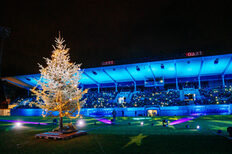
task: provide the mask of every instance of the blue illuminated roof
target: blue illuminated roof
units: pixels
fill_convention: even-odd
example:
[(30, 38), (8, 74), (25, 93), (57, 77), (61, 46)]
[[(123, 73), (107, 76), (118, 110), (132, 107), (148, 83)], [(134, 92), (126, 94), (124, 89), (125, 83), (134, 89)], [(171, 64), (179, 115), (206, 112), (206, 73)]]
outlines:
[[(123, 65), (107, 66), (103, 67), (89, 68), (84, 69), (84, 72), (80, 81), (81, 85), (96, 85), (100, 84), (100, 85), (104, 86), (104, 84), (111, 84), (123, 82), (138, 82), (150, 79), (161, 77), (165, 79), (186, 78), (190, 77), (222, 75), (232, 74), (232, 63), (231, 65), (232, 58), (232, 54), (227, 54), (225, 55), (221, 55), (202, 57), (195, 57), (191, 58), (179, 59), (160, 61), (156, 61), (141, 63), (129, 64)], [(36, 80), (34, 79), (39, 79), (40, 74), (33, 74), (31, 75), (27, 75), (17, 76), (13, 77), (25, 83), (29, 86), (36, 86)]]

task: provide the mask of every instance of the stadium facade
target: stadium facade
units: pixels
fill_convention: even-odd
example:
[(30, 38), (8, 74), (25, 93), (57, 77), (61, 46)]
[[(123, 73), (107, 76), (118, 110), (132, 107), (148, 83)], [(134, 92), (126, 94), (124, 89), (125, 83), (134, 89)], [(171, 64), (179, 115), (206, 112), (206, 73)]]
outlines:
[[(167, 84), (175, 84), (175, 89), (180, 89), (180, 84), (187, 82), (196, 82), (199, 89), (202, 87), (202, 82), (209, 82), (207, 86), (225, 86), (227, 81), (232, 79), (232, 54), (224, 54), (226, 55), (221, 55), (189, 58), (179, 59), (160, 61), (156, 61), (123, 65), (108, 66), (102, 67), (90, 68), (84, 69), (80, 82), (82, 87), (87, 88), (98, 88), (99, 92), (101, 88), (115, 87), (116, 92), (119, 86), (133, 86), (135, 91), (137, 86), (143, 86), (147, 87), (151, 86), (164, 86)], [(10, 77), (3, 78), (3, 80), (9, 81), (8, 82), (27, 89), (36, 86), (36, 79), (39, 79), (40, 74), (32, 74), (30, 75), (25, 75)]]
[[(80, 83), (81, 88), (86, 88), (95, 89), (100, 93), (102, 88), (113, 88), (116, 92), (120, 91), (115, 100), (120, 103), (120, 99), (126, 97), (127, 93), (121, 93), (120, 88), (129, 88), (133, 89), (132, 91), (136, 92), (138, 87), (154, 87), (162, 89), (174, 89), (180, 91), (180, 100), (186, 100), (193, 101), (200, 98), (199, 88), (200, 89), (207, 87), (221, 87), (223, 88), (231, 84), (232, 78), (232, 53), (223, 55), (207, 56), (168, 60), (147, 62), (122, 65), (104, 66), (105, 67), (88, 68), (84, 69)], [(158, 113), (158, 115), (186, 115), (198, 113), (209, 113), (231, 114), (231, 104), (225, 104), (223, 105), (202, 105), (200, 106), (192, 105), (180, 107), (181, 106), (170, 106), (166, 107), (154, 106), (148, 106), (133, 108), (114, 108), (120, 116), (120, 112), (126, 116), (148, 115), (150, 111)], [(41, 76), (38, 74), (32, 74), (30, 75), (25, 75), (3, 78), (8, 82), (28, 90), (36, 85), (36, 81)], [(83, 109), (82, 111), (84, 115), (88, 115), (102, 113), (105, 115), (112, 113), (113, 108), (107, 108), (99, 109), (91, 108), (89, 109)], [(189, 88), (185, 87), (186, 83), (192, 86)]]

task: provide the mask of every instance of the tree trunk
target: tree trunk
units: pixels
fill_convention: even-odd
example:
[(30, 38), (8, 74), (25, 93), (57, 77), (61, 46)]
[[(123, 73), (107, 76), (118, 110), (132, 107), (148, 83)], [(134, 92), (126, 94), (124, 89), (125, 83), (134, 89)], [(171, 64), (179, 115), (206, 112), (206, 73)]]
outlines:
[(63, 117), (60, 116), (59, 125), (59, 129), (61, 133), (63, 129)]

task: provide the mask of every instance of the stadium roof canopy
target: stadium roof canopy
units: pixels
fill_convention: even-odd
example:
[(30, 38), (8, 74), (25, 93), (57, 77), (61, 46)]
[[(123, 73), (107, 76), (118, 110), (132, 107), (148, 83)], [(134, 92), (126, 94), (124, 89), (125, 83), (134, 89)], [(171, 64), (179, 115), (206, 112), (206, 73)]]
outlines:
[[(200, 57), (196, 57), (180, 59), (169, 60), (161, 61), (154, 61), (142, 63), (138, 63), (122, 65), (107, 66), (103, 67), (89, 68), (84, 69), (84, 72), (80, 81), (81, 84), (87, 87), (96, 87), (100, 85), (102, 87), (112, 87), (116, 84), (127, 83), (137, 83), (144, 84), (144, 81), (154, 79), (161, 78), (165, 81), (170, 81), (178, 79), (189, 78), (199, 78), (218, 76), (226, 76), (232, 74), (232, 54), (227, 54), (225, 55), (220, 55)], [(11, 83), (19, 86), (25, 88), (30, 88), (36, 85), (36, 80), (34, 79), (39, 79), (40, 74), (33, 74), (29, 75), (24, 75), (2, 78)]]

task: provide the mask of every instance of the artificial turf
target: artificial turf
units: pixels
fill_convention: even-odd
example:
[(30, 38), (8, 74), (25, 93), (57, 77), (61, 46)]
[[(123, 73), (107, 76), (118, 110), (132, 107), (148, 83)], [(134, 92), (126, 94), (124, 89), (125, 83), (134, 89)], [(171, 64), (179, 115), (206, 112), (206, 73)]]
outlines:
[[(37, 139), (33, 138), (35, 134), (52, 130), (56, 126), (50, 125), (45, 126), (41, 125), (24, 124), (21, 128), (15, 128), (14, 123), (0, 122), (0, 153), (84, 153), (82, 154), (91, 153), (150, 153), (232, 153), (232, 140), (227, 139), (228, 135), (226, 131), (227, 127), (232, 126), (232, 115), (218, 115), (216, 116), (205, 116), (199, 117), (191, 121), (176, 125), (167, 127), (162, 127), (162, 120), (167, 119), (170, 121), (176, 120), (183, 117), (157, 117), (153, 118), (139, 117), (143, 119), (135, 119), (132, 117), (117, 117), (116, 124), (114, 125), (110, 125), (104, 124), (92, 118), (85, 117), (86, 126), (81, 129), (88, 130), (88, 135), (82, 136), (68, 140), (61, 140), (57, 141), (53, 140)], [(12, 116), (8, 117), (0, 117), (0, 119), (32, 121), (37, 122), (52, 122), (53, 117), (17, 117)], [(135, 143), (125, 146), (131, 141), (131, 137), (137, 136), (142, 133), (146, 137), (141, 140), (141, 146)], [(222, 134), (216, 134), (217, 130), (222, 130)], [(68, 119), (64, 119), (65, 123), (72, 122)], [(198, 124), (201, 129), (195, 129)], [(190, 128), (186, 129), (186, 125), (190, 125)], [(145, 122), (143, 126), (140, 125), (141, 122)], [(129, 122), (132, 125), (128, 125)]]

